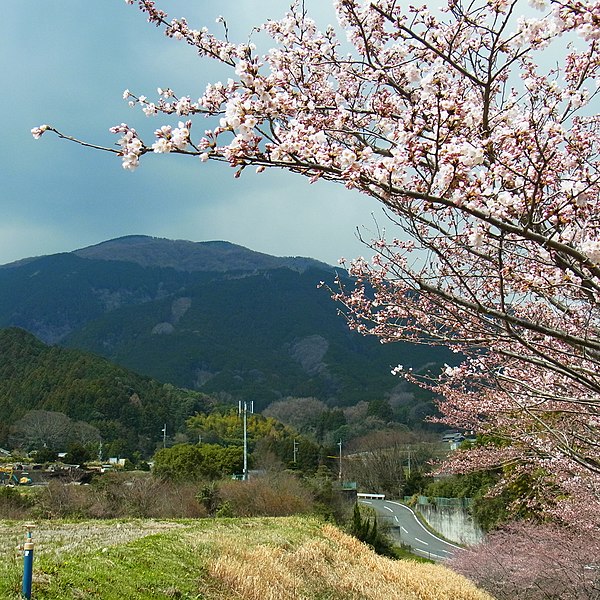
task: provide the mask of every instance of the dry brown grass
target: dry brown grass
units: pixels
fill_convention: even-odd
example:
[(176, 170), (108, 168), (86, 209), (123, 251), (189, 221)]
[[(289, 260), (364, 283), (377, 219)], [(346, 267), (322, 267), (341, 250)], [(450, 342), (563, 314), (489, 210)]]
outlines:
[(363, 543), (326, 524), (318, 537), (311, 538), (294, 547), (289, 544), (260, 543), (253, 548), (243, 534), (236, 539), (223, 539), (216, 559), (209, 562), (209, 574), (230, 590), (230, 597), (248, 600), (312, 600), (320, 598), (347, 600), (492, 600), (488, 594), (479, 590), (465, 578), (441, 566), (407, 561), (395, 561), (378, 556)]

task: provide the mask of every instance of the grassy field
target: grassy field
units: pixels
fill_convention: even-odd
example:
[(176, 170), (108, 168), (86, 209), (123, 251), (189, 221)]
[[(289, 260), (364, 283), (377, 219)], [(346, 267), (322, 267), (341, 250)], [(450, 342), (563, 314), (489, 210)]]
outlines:
[[(368, 547), (337, 529), (310, 517), (160, 521), (146, 520), (66, 522), (62, 521), (37, 522), (34, 532), (35, 548), (33, 594), (35, 600), (105, 599), (112, 600), (173, 599), (236, 600), (491, 600), (490, 596), (476, 588), (465, 579), (441, 566), (402, 560), (394, 561), (375, 555)], [(22, 570), (22, 558), (17, 546), (25, 540), (23, 522), (0, 521), (0, 599), (7, 600), (19, 599)]]

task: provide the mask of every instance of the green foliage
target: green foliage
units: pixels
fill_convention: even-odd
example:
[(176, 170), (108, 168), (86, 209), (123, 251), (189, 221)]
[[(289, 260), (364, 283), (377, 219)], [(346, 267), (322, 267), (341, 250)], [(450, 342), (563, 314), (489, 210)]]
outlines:
[(83, 465), (92, 458), (90, 451), (81, 443), (74, 442), (69, 445), (67, 449), (67, 453), (65, 457), (64, 462), (68, 464)]
[[(539, 522), (544, 520), (544, 508), (557, 502), (557, 491), (552, 481), (544, 471), (540, 470), (532, 472), (509, 466), (500, 471), (478, 471), (470, 473), (450, 476), (430, 484), (426, 488), (424, 494), (431, 497), (464, 498), (472, 498), (470, 511), (476, 521), (484, 531), (491, 531), (512, 519)], [(501, 477), (505, 480), (501, 492), (494, 489)]]
[(52, 449), (48, 448), (41, 448), (34, 452), (33, 455), (34, 460), (39, 463), (44, 463), (53, 462), (57, 461), (58, 457), (58, 452)]
[[(186, 418), (200, 410), (205, 410), (211, 401), (205, 394), (184, 390), (143, 377), (110, 363), (104, 359), (79, 351), (47, 346), (25, 331), (14, 328), (0, 331), (0, 421), (13, 425), (32, 411), (41, 409), (77, 421), (69, 431), (85, 446), (94, 433), (102, 436), (105, 456), (129, 456), (138, 451), (147, 456), (153, 452), (160, 437), (160, 431), (166, 422), (170, 431), (183, 429)], [(16, 432), (11, 445), (21, 445), (23, 437)]]
[[(278, 458), (281, 463), (293, 469), (298, 469), (308, 472), (313, 471), (317, 468), (319, 460), (319, 446), (313, 441), (304, 436), (300, 436), (295, 430), (270, 417), (265, 417), (259, 414), (247, 414), (247, 444), (251, 453), (259, 448), (264, 453), (271, 453)], [(236, 410), (225, 408), (221, 411), (216, 411), (209, 413), (199, 413), (188, 419), (185, 424), (195, 439), (201, 438), (203, 444), (208, 443), (223, 445), (241, 445), (243, 441), (243, 428), (242, 419)], [(293, 464), (294, 450), (294, 440), (297, 448), (296, 456), (297, 462)]]
[(426, 489), (425, 495), (432, 497), (461, 498), (473, 498), (486, 493), (498, 481), (498, 476), (492, 472), (488, 471), (479, 471), (462, 475), (448, 476), (429, 484)]
[(404, 488), (404, 496), (412, 496), (416, 494), (424, 494), (424, 490), (433, 482), (433, 478), (421, 470), (413, 469), (410, 475), (406, 477)]
[(0, 519), (10, 519), (23, 518), (27, 513), (33, 504), (33, 498), (28, 494), (24, 493), (19, 489), (4, 485), (0, 485)]
[[(195, 434), (200, 436), (203, 442), (223, 444), (241, 444), (243, 440), (243, 434), (242, 419), (236, 410), (229, 409), (226, 413), (214, 412), (197, 414), (187, 420), (187, 428)], [(280, 423), (271, 418), (266, 418), (257, 414), (247, 414), (247, 441), (252, 446), (257, 440), (267, 437), (279, 440), (294, 434), (293, 432)]]
[(379, 554), (385, 556), (396, 557), (394, 545), (391, 541), (387, 534), (379, 529), (377, 519), (375, 514), (363, 515), (357, 502), (354, 506), (352, 519), (349, 528), (349, 533), (358, 539), (369, 545)]
[(388, 401), (383, 399), (377, 399), (369, 402), (368, 406), (367, 415), (375, 417), (380, 419), (385, 422), (390, 421), (394, 419), (394, 412)]
[(365, 534), (365, 525), (368, 530), (369, 524), (369, 520), (363, 520), (361, 513), (359, 504), (355, 502), (353, 513), (352, 521), (350, 526), (349, 533), (364, 542)]
[[(296, 434), (292, 434), (279, 441), (268, 439), (263, 446), (277, 456), (287, 468), (301, 471), (305, 473), (314, 473), (319, 465), (321, 454), (321, 449), (319, 445), (307, 437)], [(296, 460), (294, 463), (294, 442), (296, 445)]]
[(501, 475), (498, 471), (479, 471), (471, 473), (451, 476), (430, 484), (426, 487), (425, 495), (432, 497), (461, 498), (472, 498), (470, 511), (475, 520), (484, 531), (489, 531), (516, 517), (518, 519), (539, 520), (541, 512), (541, 503), (539, 498), (540, 486), (543, 490), (542, 495), (551, 495), (551, 482), (545, 481), (541, 473), (538, 478), (528, 473), (522, 473), (511, 476), (508, 472), (504, 474), (511, 482), (500, 492), (493, 491)]
[(346, 497), (341, 494), (337, 485), (337, 480), (334, 482), (331, 471), (325, 464), (321, 464), (318, 468), (315, 473), (305, 477), (304, 484), (310, 492), (314, 500), (314, 513), (325, 520), (338, 524), (342, 524), (347, 521), (351, 509), (351, 505)]
[(224, 447), (216, 444), (193, 445), (189, 444), (179, 444), (169, 448), (160, 449), (155, 455), (153, 472), (157, 477), (175, 481), (195, 481), (216, 479), (225, 475), (229, 475), (242, 471), (243, 449), (237, 446)]
[(490, 491), (498, 481), (498, 474), (490, 471), (478, 471), (472, 473), (449, 476), (435, 482), (430, 483), (425, 489), (424, 494), (430, 497), (457, 498), (468, 498), (472, 499), (470, 511), (476, 521), (483, 530), (488, 531), (508, 519), (508, 512), (507, 507), (508, 499), (504, 494), (497, 496), (489, 496)]
[(233, 510), (229, 501), (224, 501), (219, 507), (215, 514), (216, 518), (232, 518), (235, 516)]
[(214, 482), (208, 482), (203, 484), (200, 489), (197, 496), (198, 501), (204, 506), (209, 516), (215, 516), (215, 515), (221, 504), (221, 497), (220, 497), (218, 485)]
[(338, 408), (334, 408), (322, 412), (317, 423), (316, 437), (318, 441), (323, 442), (327, 432), (336, 432), (346, 425), (346, 418), (343, 411)]

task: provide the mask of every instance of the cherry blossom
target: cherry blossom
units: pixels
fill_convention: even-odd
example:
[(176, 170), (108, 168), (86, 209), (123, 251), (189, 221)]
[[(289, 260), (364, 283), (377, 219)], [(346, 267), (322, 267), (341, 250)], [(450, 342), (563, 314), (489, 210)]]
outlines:
[(546, 524), (542, 525), (523, 522), (511, 524), (490, 534), (484, 542), (471, 548), (459, 550), (446, 564), (472, 580), (499, 600), (524, 600), (536, 598), (552, 598), (556, 600), (592, 600), (598, 597), (598, 568), (600, 560), (600, 545), (597, 538), (581, 534), (569, 528)]

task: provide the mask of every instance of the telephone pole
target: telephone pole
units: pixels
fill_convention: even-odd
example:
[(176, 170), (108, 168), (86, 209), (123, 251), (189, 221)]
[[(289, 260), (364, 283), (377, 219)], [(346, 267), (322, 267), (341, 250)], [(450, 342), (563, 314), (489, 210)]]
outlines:
[(247, 414), (249, 410), (251, 414), (254, 412), (253, 407), (253, 401), (249, 402), (249, 406), (247, 401), (239, 401), (238, 410), (239, 414), (243, 416), (243, 473), (242, 477), (244, 481), (248, 480), (248, 468), (247, 464), (248, 460), (247, 445)]

